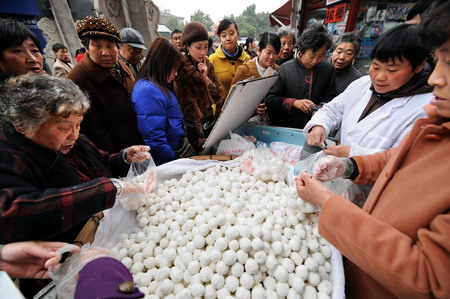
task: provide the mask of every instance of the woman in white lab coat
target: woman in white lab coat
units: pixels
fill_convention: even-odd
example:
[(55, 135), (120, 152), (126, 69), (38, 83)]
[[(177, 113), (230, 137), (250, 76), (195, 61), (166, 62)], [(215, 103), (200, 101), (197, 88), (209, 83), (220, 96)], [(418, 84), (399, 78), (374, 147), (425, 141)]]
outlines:
[(425, 112), (422, 107), (432, 99), (431, 88), (427, 83), (430, 72), (424, 69), (426, 59), (429, 51), (417, 43), (419, 28), (414, 25), (403, 24), (389, 30), (378, 39), (371, 56), (372, 60), (368, 75), (353, 82), (344, 92), (322, 107), (307, 124), (304, 129), (307, 144), (321, 146), (329, 133), (338, 130), (336, 138), (340, 140), (340, 145), (326, 147), (325, 153), (342, 157), (370, 154), (396, 147), (411, 128), (416, 119), (425, 116)]

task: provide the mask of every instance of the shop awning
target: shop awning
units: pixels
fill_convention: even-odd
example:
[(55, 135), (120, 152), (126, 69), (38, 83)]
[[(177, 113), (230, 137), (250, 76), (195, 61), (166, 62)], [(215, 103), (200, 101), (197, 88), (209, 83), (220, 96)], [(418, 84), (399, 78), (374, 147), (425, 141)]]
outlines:
[(292, 0), (290, 0), (269, 15), (270, 25), (271, 26), (288, 26), (290, 25), (290, 21), (292, 6)]

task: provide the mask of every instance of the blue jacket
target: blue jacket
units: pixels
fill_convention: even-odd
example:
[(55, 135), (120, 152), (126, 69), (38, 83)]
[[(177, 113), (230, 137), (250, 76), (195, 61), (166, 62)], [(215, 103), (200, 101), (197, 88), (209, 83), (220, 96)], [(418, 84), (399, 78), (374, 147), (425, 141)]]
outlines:
[(151, 153), (156, 165), (159, 165), (174, 160), (175, 158), (174, 150), (178, 149), (185, 134), (183, 126), (183, 116), (180, 110), (177, 99), (174, 94), (170, 91), (170, 98), (155, 84), (147, 79), (141, 79), (135, 85), (132, 94), (132, 104), (137, 116), (138, 129), (147, 145), (151, 147)]

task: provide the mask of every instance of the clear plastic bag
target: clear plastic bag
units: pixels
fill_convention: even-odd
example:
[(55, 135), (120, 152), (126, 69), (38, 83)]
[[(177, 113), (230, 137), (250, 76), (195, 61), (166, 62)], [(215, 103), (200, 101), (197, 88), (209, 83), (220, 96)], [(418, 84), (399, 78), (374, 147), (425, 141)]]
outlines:
[(230, 132), (231, 139), (226, 139), (221, 141), (219, 144), (217, 151), (217, 155), (231, 155), (242, 156), (246, 151), (254, 149), (255, 147), (254, 143), (243, 137), (238, 134)]
[(264, 146), (260, 146), (255, 149), (245, 152), (243, 156), (243, 159), (240, 165), (241, 169), (248, 174), (252, 175), (261, 180), (266, 182), (269, 181), (276, 181), (276, 182), (284, 180), (285, 172), (285, 168), (283, 159), (268, 148)]
[(155, 190), (156, 186), (157, 173), (156, 166), (149, 152), (140, 152), (134, 156), (131, 164), (126, 178), (132, 182), (143, 187), (146, 193), (135, 193), (119, 196), (117, 198), (120, 203), (124, 208), (126, 210), (136, 210), (145, 204), (146, 194), (150, 194)]
[(296, 162), (300, 160), (301, 156), (302, 148), (304, 147), (282, 142), (272, 142), (270, 145), (270, 149), (275, 153), (283, 158), (284, 162), (293, 165), (295, 165)]
[[(95, 259), (102, 257), (114, 257), (114, 253), (101, 248), (91, 247), (88, 243), (81, 248), (80, 252), (71, 255), (64, 263), (57, 267), (51, 267), (49, 270), (49, 276), (54, 282), (58, 299), (69, 299), (74, 298), (74, 295), (78, 279), (78, 273), (86, 264)], [(68, 249), (57, 252), (58, 255), (69, 251), (69, 246)]]

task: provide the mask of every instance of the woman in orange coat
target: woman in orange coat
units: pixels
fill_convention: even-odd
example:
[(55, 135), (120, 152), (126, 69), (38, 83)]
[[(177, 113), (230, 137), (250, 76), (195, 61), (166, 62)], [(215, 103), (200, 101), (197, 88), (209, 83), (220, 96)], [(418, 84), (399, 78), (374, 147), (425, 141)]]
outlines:
[(432, 103), (426, 106), (428, 117), (418, 120), (413, 128), (398, 147), (388, 151), (368, 156), (358, 156), (347, 159), (326, 157), (315, 169), (316, 175), (319, 179), (332, 179), (336, 177), (333, 173), (353, 179), (358, 184), (376, 183), (362, 209), (328, 190), (306, 173), (302, 173), (297, 182), (298, 195), (304, 200), (322, 207), (319, 219), (319, 233), (338, 249), (344, 256), (347, 298), (450, 298), (450, 188), (448, 182), (448, 174), (450, 170), (450, 62), (450, 2), (446, 1), (434, 7), (424, 19), (424, 43), (436, 47), (437, 66), (427, 82), (434, 87)]

